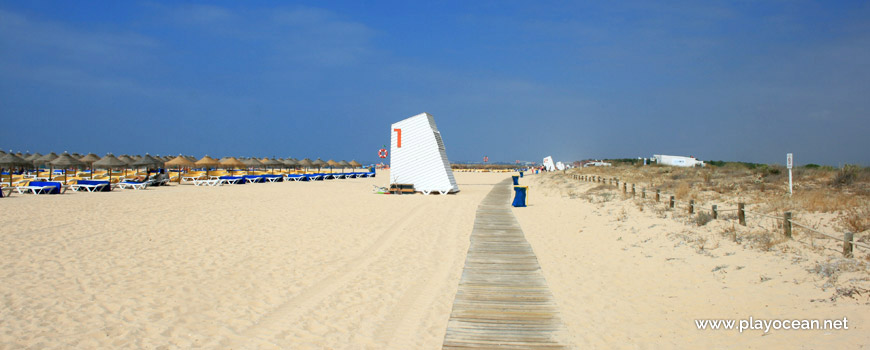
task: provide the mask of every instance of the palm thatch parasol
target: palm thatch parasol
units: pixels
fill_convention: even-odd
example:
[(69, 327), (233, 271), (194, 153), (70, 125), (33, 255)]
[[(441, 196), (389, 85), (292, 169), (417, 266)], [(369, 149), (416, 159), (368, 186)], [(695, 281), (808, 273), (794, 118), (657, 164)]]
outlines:
[(279, 167), (283, 166), (283, 163), (274, 159), (272, 159), (264, 157), (264, 158), (260, 160), (262, 164), (268, 168), (272, 168), (272, 174), (274, 174), (274, 170), (276, 166)]
[(198, 160), (194, 163), (196, 166), (202, 166), (206, 167), (206, 176), (210, 176), (210, 167), (215, 167), (219, 165), (219, 161), (206, 155), (205, 156)]
[(27, 161), (33, 162), (42, 157), (43, 155), (37, 152), (38, 153), (35, 153), (26, 157), (27, 158), (21, 158)]
[(263, 166), (262, 162), (261, 162), (255, 158), (247, 158), (240, 160), (246, 167), (250, 168), (254, 168), (261, 167)]
[(17, 167), (23, 167), (30, 166), (32, 163), (11, 153), (5, 154), (0, 158), (0, 173), (2, 173), (2, 167), (8, 167), (10, 171), (9, 172), (9, 186), (12, 187), (12, 168)]
[(132, 164), (132, 165), (136, 167), (138, 172), (138, 167), (143, 166), (146, 168), (146, 181), (150, 174), (150, 167), (158, 167), (162, 166), (163, 162), (152, 157), (146, 153), (146, 155), (141, 157)]
[(44, 165), (49, 164), (49, 179), (50, 181), (53, 174), (53, 168), (50, 164), (50, 162), (59, 157), (58, 155), (53, 152), (50, 153), (36, 159), (33, 161), (33, 165), (38, 168), (39, 166), (43, 166)]
[(183, 156), (180, 155), (166, 162), (164, 166), (168, 167), (171, 166), (175, 166), (179, 169), (178, 183), (181, 184), (181, 167), (189, 167), (194, 165), (194, 162)]
[(124, 154), (116, 158), (118, 159), (125, 163), (124, 170), (124, 174), (126, 177), (128, 170), (128, 168), (132, 167), (132, 165), (135, 161), (131, 156)]
[(344, 172), (344, 169), (347, 167), (353, 167), (347, 161), (343, 160), (342, 160), (337, 164), (342, 167), (342, 172)]
[(293, 168), (295, 171), (295, 168), (299, 165), (297, 161), (295, 159), (291, 158), (287, 158), (283, 160), (283, 164), (289, 168)]
[(332, 173), (333, 171), (334, 173), (334, 168), (340, 164), (332, 159), (331, 159), (326, 162), (326, 163), (330, 168)]
[(354, 160), (353, 160), (348, 163), (355, 169), (363, 166), (362, 165), (362, 164)]
[(51, 161), (50, 164), (53, 166), (57, 166), (63, 170), (64, 174), (64, 184), (67, 184), (67, 174), (66, 169), (73, 167), (81, 167), (86, 164), (73, 157), (69, 154), (65, 152), (57, 158)]
[(107, 169), (109, 174), (109, 181), (111, 184), (112, 176), (112, 169), (122, 167), (126, 167), (127, 163), (121, 160), (110, 153), (92, 164), (97, 168)]
[(230, 170), (230, 174), (232, 177), (234, 169), (234, 168), (239, 167), (243, 167), (246, 165), (245, 164), (234, 157), (226, 157), (220, 161), (220, 164), (225, 167), (225, 168)]
[[(304, 158), (303, 160), (299, 161), (298, 162), (299, 165), (305, 167), (306, 169), (310, 168), (315, 165), (314, 164), (309, 158)], [(306, 171), (307, 173), (307, 170)]]
[(80, 160), (80, 161), (89, 165), (89, 168), (91, 172), (91, 178), (92, 180), (94, 174), (93, 167), (93, 163), (99, 160), (101, 158), (94, 153), (90, 153), (78, 159)]
[(327, 165), (328, 164), (321, 159), (319, 158), (312, 162), (312, 164), (318, 167), (318, 172), (320, 172), (322, 167), (327, 166)]

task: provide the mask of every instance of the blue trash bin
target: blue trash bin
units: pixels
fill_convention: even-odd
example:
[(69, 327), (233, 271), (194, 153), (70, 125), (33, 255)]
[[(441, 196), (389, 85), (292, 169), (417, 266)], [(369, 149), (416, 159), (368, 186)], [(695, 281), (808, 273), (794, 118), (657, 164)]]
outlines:
[(519, 172), (519, 177), (522, 178), (524, 174), (524, 172), (522, 171)]
[(514, 207), (526, 207), (526, 195), (528, 187), (526, 186), (514, 186), (515, 196), (512, 205)]
[(512, 177), (513, 185), (515, 186), (519, 185), (518, 181), (519, 177), (520, 176), (514, 175)]

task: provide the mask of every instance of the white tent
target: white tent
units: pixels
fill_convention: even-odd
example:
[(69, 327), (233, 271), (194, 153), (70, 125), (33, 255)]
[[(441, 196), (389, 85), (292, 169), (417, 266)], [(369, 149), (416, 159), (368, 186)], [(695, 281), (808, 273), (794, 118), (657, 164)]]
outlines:
[(559, 170), (564, 170), (566, 169), (566, 165), (560, 161), (558, 162), (556, 162), (556, 168)]
[(427, 195), (434, 190), (444, 194), (459, 191), (446, 152), (444, 142), (432, 116), (427, 113), (422, 113), (392, 124), (391, 128), (390, 183), (413, 184), (416, 191), (420, 191)]
[(546, 171), (555, 171), (555, 165), (551, 156), (548, 156), (543, 159), (543, 165)]

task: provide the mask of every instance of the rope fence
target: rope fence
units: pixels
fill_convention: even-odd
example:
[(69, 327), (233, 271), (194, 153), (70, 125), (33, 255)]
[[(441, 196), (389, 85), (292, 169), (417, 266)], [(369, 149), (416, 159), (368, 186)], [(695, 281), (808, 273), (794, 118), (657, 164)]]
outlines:
[[(778, 216), (762, 213), (747, 211), (744, 203), (738, 203), (738, 208), (718, 208), (717, 204), (709, 207), (703, 207), (693, 200), (676, 200), (674, 195), (665, 196), (660, 189), (655, 189), (654, 200), (657, 204), (663, 200), (669, 208), (686, 207), (688, 214), (693, 214), (697, 211), (710, 212), (713, 219), (719, 219), (719, 213), (736, 211), (739, 225), (746, 226), (746, 215), (777, 220), (782, 222), (783, 233), (787, 238), (792, 239), (792, 225), (797, 226), (812, 233), (843, 242), (843, 256), (848, 257), (853, 257), (853, 250), (856, 246), (870, 251), (870, 245), (865, 244), (854, 240), (854, 233), (845, 231), (842, 238), (823, 232), (792, 219), (792, 212), (785, 212), (782, 216)], [(614, 185), (618, 191), (621, 181), (617, 178), (609, 178), (596, 175), (575, 175), (571, 177), (576, 180)], [(634, 183), (630, 185), (631, 190), (629, 195), (629, 183), (622, 182), (622, 193), (636, 199), (636, 187)], [(641, 199), (647, 199), (646, 188), (641, 188)]]

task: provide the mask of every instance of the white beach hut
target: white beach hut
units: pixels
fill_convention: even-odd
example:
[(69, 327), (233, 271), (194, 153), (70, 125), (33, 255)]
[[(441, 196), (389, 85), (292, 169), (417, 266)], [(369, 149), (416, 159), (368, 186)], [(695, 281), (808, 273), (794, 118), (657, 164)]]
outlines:
[(422, 113), (395, 123), (391, 125), (390, 183), (413, 184), (416, 191), (428, 194), (433, 191), (445, 194), (459, 191), (446, 152), (444, 142), (432, 116), (427, 113)]
[(548, 156), (543, 159), (543, 165), (546, 171), (555, 171), (555, 165), (551, 156)]

